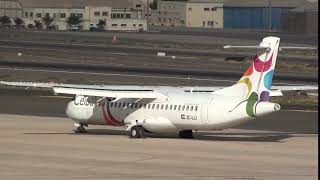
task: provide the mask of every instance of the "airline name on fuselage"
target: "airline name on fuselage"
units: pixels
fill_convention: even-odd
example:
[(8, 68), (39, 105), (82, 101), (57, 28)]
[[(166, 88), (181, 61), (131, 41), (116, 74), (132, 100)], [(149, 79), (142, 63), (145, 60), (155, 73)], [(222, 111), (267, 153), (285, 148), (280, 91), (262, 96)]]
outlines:
[(88, 101), (88, 97), (76, 97), (74, 101), (75, 106), (76, 105), (89, 106), (94, 106), (95, 104), (96, 103), (91, 103)]

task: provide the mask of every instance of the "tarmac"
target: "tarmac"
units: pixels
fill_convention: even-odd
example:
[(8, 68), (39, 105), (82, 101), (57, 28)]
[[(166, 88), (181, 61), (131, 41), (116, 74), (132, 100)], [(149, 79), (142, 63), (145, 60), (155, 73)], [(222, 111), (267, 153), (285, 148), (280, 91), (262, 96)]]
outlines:
[(0, 175), (2, 179), (11, 180), (21, 179), (25, 180), (48, 179), (120, 179), (199, 179), (203, 180), (222, 179), (280, 179), (284, 180), (303, 179), (317, 179), (318, 175), (318, 135), (288, 134), (262, 131), (233, 129), (216, 132), (202, 132), (196, 133), (196, 139), (191, 140), (179, 139), (176, 134), (152, 135), (144, 139), (129, 139), (123, 129), (98, 126), (93, 126), (89, 129), (89, 133), (84, 135), (77, 135), (72, 132), (72, 120), (62, 118), (9, 115), (1, 114), (0, 119), (1, 123), (0, 140)]

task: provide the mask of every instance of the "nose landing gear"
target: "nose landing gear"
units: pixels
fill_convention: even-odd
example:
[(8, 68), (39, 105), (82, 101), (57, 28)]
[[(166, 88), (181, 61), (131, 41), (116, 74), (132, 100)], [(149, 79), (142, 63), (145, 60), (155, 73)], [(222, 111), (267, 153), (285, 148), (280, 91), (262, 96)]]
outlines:
[(76, 130), (75, 128), (74, 132), (78, 134), (79, 133), (87, 133), (87, 130), (83, 127), (86, 125), (79, 123), (81, 124), (75, 123)]

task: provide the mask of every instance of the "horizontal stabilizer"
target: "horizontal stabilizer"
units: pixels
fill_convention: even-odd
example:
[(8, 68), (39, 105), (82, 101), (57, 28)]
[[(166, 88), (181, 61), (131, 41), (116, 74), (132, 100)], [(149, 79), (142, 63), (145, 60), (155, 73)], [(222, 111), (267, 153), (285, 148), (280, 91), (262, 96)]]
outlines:
[(241, 49), (267, 49), (270, 47), (258, 46), (239, 46), (227, 45), (223, 47), (225, 48), (224, 49), (238, 48)]
[[(222, 48), (227, 49), (232, 49), (230, 48), (239, 49), (267, 49), (270, 47), (266, 46), (260, 44), (259, 46), (239, 46), (227, 45)], [(280, 46), (279, 48), (280, 52), (282, 50), (316, 50), (319, 48), (315, 47), (290, 47)]]
[(315, 47), (284, 47), (283, 46), (279, 47), (280, 52), (282, 50), (316, 50), (319, 48)]

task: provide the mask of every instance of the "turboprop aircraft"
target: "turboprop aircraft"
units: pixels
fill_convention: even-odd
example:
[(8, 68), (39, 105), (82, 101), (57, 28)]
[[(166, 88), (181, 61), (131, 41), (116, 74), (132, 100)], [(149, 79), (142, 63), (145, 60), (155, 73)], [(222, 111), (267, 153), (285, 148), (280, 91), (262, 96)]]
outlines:
[[(243, 48), (250, 48), (260, 49), (263, 51), (253, 59), (253, 63), (246, 71), (237, 83), (229, 87), (181, 87), (159, 86), (119, 86), (62, 84), (48, 83), (16, 82), (0, 82), (2, 84), (15, 86), (34, 87), (51, 88), (55, 94), (68, 94), (74, 95), (73, 100), (67, 104), (66, 115), (75, 122), (76, 129), (75, 133), (83, 133), (87, 132), (84, 126), (93, 125), (125, 126), (131, 138), (140, 138), (145, 137), (145, 132), (155, 133), (170, 132), (179, 132), (179, 136), (183, 138), (193, 138), (193, 130), (218, 130), (232, 127), (264, 115), (280, 110), (280, 105), (269, 101), (270, 96), (282, 96), (282, 91), (299, 90), (305, 90), (318, 89), (318, 86), (272, 86), (272, 80), (274, 72), (279, 48), (280, 38), (274, 37), (267, 37), (257, 46), (243, 46)], [(226, 48), (232, 48), (232, 46), (226, 46)], [(235, 48), (242, 48), (238, 46)]]

